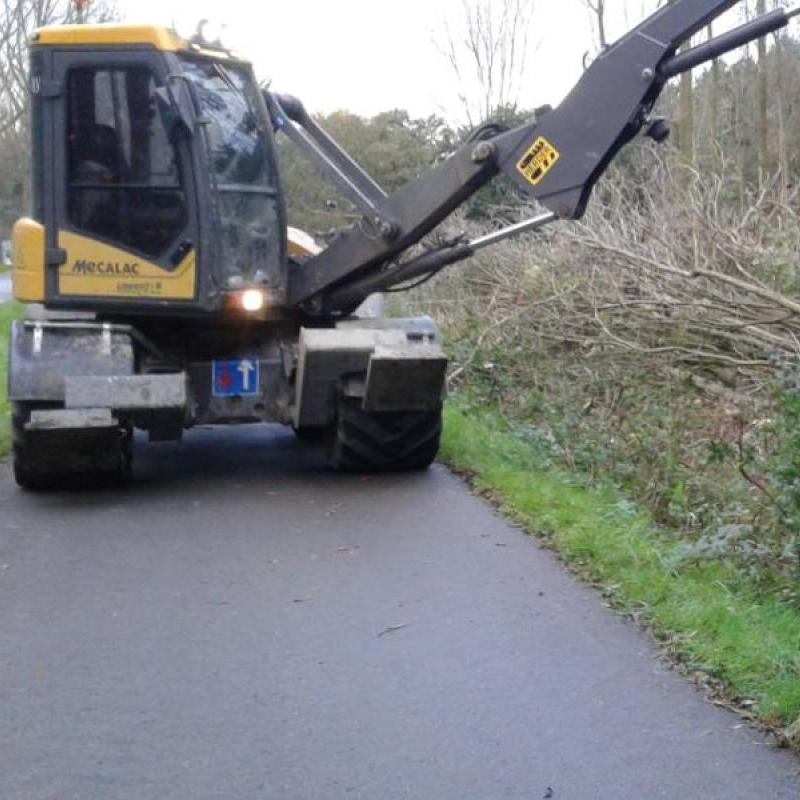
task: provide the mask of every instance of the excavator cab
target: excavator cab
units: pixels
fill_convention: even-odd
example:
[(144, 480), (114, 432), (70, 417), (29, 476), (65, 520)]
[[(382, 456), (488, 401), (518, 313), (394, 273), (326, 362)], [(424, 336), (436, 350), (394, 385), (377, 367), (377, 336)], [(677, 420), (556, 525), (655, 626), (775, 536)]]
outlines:
[(14, 232), (16, 254), (15, 291), (19, 300), (45, 303), (48, 307), (89, 308), (95, 311), (158, 314), (221, 312), (236, 305), (237, 296), (256, 286), (274, 304), (282, 304), (285, 292), (286, 224), (269, 117), (250, 65), (225, 52), (190, 44), (164, 29), (126, 26), (61, 26), (38, 31), (31, 49), (32, 137), (34, 176), (33, 218), (19, 221)]

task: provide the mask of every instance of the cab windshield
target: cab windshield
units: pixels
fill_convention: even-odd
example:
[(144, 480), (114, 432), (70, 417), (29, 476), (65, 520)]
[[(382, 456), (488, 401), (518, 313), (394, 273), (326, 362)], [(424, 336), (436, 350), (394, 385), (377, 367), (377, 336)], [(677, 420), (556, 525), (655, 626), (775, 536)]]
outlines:
[(192, 59), (183, 58), (185, 74), (193, 83), (207, 149), (212, 188), (218, 194), (217, 205), (221, 219), (223, 270), (227, 286), (232, 289), (244, 283), (265, 281), (271, 267), (281, 255), (276, 226), (277, 201), (275, 170), (271, 157), (269, 133), (262, 115), (258, 91), (250, 72), (244, 68), (203, 59)]

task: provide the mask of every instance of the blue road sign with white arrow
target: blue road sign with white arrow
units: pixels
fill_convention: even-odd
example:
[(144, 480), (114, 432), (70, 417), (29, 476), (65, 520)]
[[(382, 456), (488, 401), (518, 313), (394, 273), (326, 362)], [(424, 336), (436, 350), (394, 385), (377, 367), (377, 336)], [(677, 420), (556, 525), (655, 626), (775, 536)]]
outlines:
[(214, 361), (212, 365), (213, 375), (213, 395), (219, 397), (255, 396), (259, 394), (260, 384), (259, 363), (257, 359), (233, 359)]

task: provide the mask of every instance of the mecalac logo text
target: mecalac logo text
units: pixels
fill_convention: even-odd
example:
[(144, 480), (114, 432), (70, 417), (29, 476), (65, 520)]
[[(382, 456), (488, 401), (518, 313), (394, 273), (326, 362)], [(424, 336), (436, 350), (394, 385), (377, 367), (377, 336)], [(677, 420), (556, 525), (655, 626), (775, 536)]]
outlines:
[(85, 260), (77, 260), (73, 266), (71, 272), (77, 275), (91, 275), (121, 277), (139, 277), (139, 264), (135, 262), (131, 263), (109, 262), (97, 262)]

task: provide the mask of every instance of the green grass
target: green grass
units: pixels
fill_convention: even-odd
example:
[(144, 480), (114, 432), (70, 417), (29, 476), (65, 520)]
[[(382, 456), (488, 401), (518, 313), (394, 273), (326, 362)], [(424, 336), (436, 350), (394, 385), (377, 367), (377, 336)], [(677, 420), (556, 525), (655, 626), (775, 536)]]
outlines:
[(10, 445), (9, 414), (10, 410), (7, 397), (7, 354), (10, 322), (20, 317), (24, 306), (14, 302), (0, 304), (0, 459), (7, 454)]
[(478, 490), (490, 495), (509, 516), (540, 536), (590, 580), (604, 586), (616, 606), (637, 614), (690, 670), (702, 670), (721, 683), (733, 700), (752, 702), (758, 719), (769, 726), (784, 726), (795, 722), (800, 714), (800, 610), (776, 598), (764, 597), (745, 575), (721, 564), (683, 564), (676, 558), (674, 542), (612, 488), (588, 489), (586, 482), (551, 466), (543, 452), (513, 433), (499, 418), (485, 411), (475, 412), (453, 405), (447, 410), (442, 460), (469, 476)]

